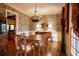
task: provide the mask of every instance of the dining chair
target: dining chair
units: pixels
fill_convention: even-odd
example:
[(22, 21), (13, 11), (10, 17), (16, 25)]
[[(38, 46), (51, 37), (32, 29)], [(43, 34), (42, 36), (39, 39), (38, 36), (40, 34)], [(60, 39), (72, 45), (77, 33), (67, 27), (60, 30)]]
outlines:
[(46, 55), (48, 51), (48, 39), (45, 33), (43, 40), (42, 38), (43, 46), (43, 54)]
[(22, 45), (22, 44), (24, 40), (24, 38), (20, 35), (16, 35), (15, 39), (16, 51), (16, 55), (17, 55), (21, 56), (23, 52), (23, 48), (21, 48), (25, 45)]
[(44, 35), (39, 35), (40, 38), (39, 43), (39, 55), (44, 56), (46, 54), (48, 46), (48, 41), (46, 35), (45, 37), (45, 33)]
[(30, 56), (36, 55), (35, 54), (35, 42), (34, 41), (32, 42), (27, 43), (29, 42), (26, 40), (29, 40), (29, 38), (27, 39), (27, 37), (23, 36), (16, 36), (15, 41), (16, 45), (15, 43), (16, 47), (16, 52), (17, 50), (16, 54), (22, 56), (27, 56), (25, 55)]

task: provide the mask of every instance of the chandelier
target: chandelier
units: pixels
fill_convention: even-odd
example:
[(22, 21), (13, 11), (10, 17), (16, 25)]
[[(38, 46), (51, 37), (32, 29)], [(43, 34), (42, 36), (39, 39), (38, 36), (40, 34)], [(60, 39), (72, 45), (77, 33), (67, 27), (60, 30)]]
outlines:
[(39, 22), (40, 17), (36, 15), (37, 11), (36, 6), (36, 2), (35, 4), (35, 8), (34, 13), (36, 13), (32, 16), (31, 16), (30, 20), (31, 18), (32, 22)]

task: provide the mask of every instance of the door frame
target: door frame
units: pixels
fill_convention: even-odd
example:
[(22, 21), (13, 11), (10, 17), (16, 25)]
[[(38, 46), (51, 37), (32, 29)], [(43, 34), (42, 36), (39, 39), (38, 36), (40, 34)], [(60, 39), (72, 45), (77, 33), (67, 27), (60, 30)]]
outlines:
[[(7, 12), (10, 12), (16, 15), (16, 21), (15, 19), (16, 23), (16, 26), (15, 31), (17, 35), (18, 31), (18, 13), (8, 9), (6, 9), (6, 19), (7, 17)], [(6, 24), (9, 24), (7, 22), (7, 18), (6, 20)]]

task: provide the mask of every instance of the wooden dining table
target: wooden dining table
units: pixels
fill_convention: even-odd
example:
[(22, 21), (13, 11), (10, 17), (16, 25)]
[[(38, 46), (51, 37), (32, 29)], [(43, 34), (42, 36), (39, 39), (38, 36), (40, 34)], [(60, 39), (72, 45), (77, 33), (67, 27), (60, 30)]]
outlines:
[[(32, 51), (34, 51), (35, 54), (34, 55), (37, 55), (40, 56), (41, 55), (41, 49), (42, 49), (41, 42), (42, 42), (42, 40), (37, 40), (38, 37), (36, 37), (38, 34), (35, 35), (23, 36), (22, 35), (18, 35), (17, 37), (20, 37), (23, 38), (21, 41), (22, 42), (22, 44), (25, 44), (27, 46), (27, 45), (32, 45), (34, 48)], [(46, 37), (43, 35), (43, 32), (41, 37), (43, 37), (41, 39), (45, 37), (45, 39), (48, 41), (48, 39), (49, 37)], [(25, 55), (28, 54), (27, 52), (25, 52)], [(45, 43), (42, 43), (45, 44)], [(25, 41), (23, 42), (23, 41)], [(46, 34), (46, 33), (45, 34)], [(48, 36), (48, 35), (47, 36)], [(25, 42), (25, 43), (24, 43)], [(30, 52), (29, 53), (30, 53)]]

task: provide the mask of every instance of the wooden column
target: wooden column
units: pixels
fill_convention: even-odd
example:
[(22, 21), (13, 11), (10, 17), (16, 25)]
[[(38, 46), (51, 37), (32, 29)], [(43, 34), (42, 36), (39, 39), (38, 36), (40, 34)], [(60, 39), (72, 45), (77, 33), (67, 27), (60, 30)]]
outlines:
[(65, 54), (65, 23), (64, 19), (65, 21), (64, 17), (65, 9), (63, 6), (62, 13), (62, 17), (61, 21), (62, 31), (62, 39), (61, 48), (61, 52), (64, 52)]

